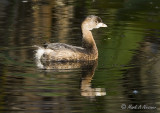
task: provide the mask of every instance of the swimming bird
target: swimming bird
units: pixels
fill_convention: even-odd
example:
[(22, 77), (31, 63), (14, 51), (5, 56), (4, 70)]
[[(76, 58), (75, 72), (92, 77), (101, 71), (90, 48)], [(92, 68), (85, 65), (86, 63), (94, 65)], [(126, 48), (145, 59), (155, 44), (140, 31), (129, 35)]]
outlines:
[(44, 47), (39, 47), (39, 45), (35, 55), (36, 59), (43, 61), (89, 61), (98, 59), (98, 50), (94, 39), (92, 34), (91, 30), (94, 29), (102, 27), (107, 27), (107, 25), (103, 23), (101, 18), (97, 16), (93, 15), (90, 15), (86, 17), (82, 23), (81, 26), (83, 36), (82, 41), (82, 47), (79, 47), (70, 45), (63, 43), (52, 43), (48, 44)]

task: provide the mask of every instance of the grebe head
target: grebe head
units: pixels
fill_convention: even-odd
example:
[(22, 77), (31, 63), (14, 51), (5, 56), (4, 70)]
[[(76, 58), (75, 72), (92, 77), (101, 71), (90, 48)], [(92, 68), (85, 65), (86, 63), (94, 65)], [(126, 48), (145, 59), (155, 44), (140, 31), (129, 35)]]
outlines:
[(93, 15), (89, 15), (91, 16), (87, 16), (85, 20), (83, 21), (82, 25), (82, 29), (91, 30), (95, 28), (106, 27), (107, 27), (107, 25), (103, 23), (101, 18), (97, 16)]

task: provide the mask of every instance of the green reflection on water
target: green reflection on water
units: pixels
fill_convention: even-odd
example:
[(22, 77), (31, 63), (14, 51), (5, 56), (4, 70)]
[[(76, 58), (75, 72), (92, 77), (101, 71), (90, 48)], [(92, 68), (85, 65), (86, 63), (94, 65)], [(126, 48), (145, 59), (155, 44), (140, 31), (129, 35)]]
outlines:
[(109, 24), (108, 30), (102, 32), (107, 32), (102, 37), (101, 35), (102, 39), (99, 44), (98, 42), (99, 54), (99, 63), (97, 72), (95, 74), (94, 78), (93, 83), (95, 86), (104, 87), (111, 91), (107, 91), (108, 95), (120, 95), (121, 91), (122, 91), (122, 87), (119, 87), (119, 80), (123, 78), (124, 73), (123, 70), (128, 70), (126, 69), (134, 68), (134, 62), (131, 62), (132, 58), (136, 55), (136, 50), (139, 50), (140, 46), (140, 43), (144, 41), (147, 34), (155, 34), (156, 30), (156, 29), (160, 29), (159, 17), (158, 15), (160, 11), (159, 9), (155, 9), (159, 7), (159, 1), (145, 0), (138, 1), (138, 0), (133, 1), (129, 0), (129, 1), (125, 2), (123, 6), (121, 4), (121, 8), (117, 10), (109, 9), (108, 10), (107, 14), (109, 14), (113, 16), (111, 17), (106, 15), (105, 19), (102, 21), (108, 22)]

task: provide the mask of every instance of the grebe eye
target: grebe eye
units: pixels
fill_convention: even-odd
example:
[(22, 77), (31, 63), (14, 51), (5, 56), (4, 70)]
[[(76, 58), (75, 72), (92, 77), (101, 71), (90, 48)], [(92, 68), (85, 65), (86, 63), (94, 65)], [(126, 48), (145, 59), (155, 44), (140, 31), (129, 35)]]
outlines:
[(98, 23), (102, 22), (101, 18), (99, 16), (97, 19)]
[(98, 21), (96, 19), (95, 23), (98, 24)]

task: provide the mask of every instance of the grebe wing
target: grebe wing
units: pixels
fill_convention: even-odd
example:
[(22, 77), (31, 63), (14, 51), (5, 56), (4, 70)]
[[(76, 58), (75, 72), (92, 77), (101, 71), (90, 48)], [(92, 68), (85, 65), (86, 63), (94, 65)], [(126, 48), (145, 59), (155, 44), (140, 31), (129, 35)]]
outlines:
[(48, 44), (46, 48), (49, 49), (53, 49), (51, 50), (56, 51), (66, 50), (75, 51), (73, 52), (78, 51), (81, 52), (79, 51), (84, 51), (84, 48), (70, 45), (62, 43), (51, 43), (49, 44)]

